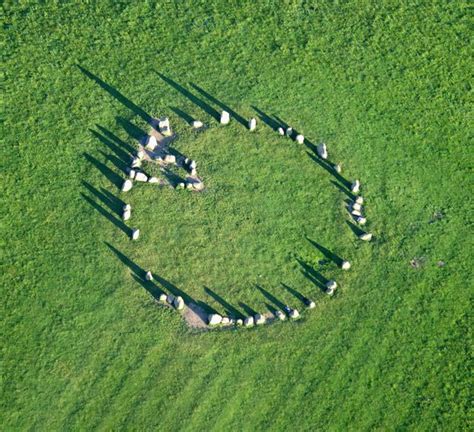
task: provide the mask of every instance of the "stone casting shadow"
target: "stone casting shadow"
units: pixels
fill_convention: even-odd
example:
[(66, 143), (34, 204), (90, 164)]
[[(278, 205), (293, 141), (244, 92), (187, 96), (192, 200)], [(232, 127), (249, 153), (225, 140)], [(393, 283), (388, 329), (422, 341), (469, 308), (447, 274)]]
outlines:
[(123, 182), (123, 178), (101, 162), (94, 157), (87, 153), (82, 153), (85, 159), (97, 168), (108, 180), (118, 188), (121, 188)]
[(229, 317), (237, 319), (241, 318), (245, 318), (244, 314), (225, 300), (220, 296), (216, 293), (207, 287), (204, 287), (204, 291), (211, 297), (223, 306), (225, 310), (225, 312)]
[(220, 121), (220, 113), (204, 101), (196, 96), (188, 90), (170, 78), (159, 72), (155, 71), (156, 74), (164, 81), (180, 93), (205, 112), (218, 121)]
[(339, 256), (316, 242), (315, 241), (308, 238), (307, 239), (311, 244), (322, 252), (325, 257), (336, 264), (339, 268), (342, 264), (344, 260)]
[(227, 105), (222, 102), (194, 83), (190, 83), (190, 86), (213, 103), (218, 106), (223, 110), (228, 111), (232, 118), (234, 118), (238, 122), (245, 127), (249, 126), (248, 125), (248, 121)]
[(298, 300), (306, 304), (308, 300), (307, 299), (305, 296), (296, 290), (287, 285), (283, 283), (280, 284)]
[(276, 131), (280, 127), (284, 127), (284, 125), (280, 123), (269, 115), (268, 115), (264, 112), (255, 106), (252, 106), (252, 108), (257, 114), (261, 121), (266, 124), (272, 129)]
[(153, 118), (141, 108), (126, 97), (122, 93), (112, 86), (108, 84), (92, 73), (80, 65), (76, 65), (81, 72), (90, 79), (95, 82), (112, 96), (148, 123), (152, 123)]
[(88, 196), (82, 193), (81, 194), (82, 198), (103, 216), (108, 220), (113, 223), (116, 227), (123, 231), (129, 238), (132, 234), (132, 229), (127, 226), (122, 220), (116, 217), (101, 206)]
[(170, 109), (177, 115), (190, 125), (192, 125), (192, 124), (195, 119), (190, 115), (177, 107), (171, 106), (170, 105)]
[(104, 204), (113, 212), (120, 216), (122, 215), (123, 208), (125, 204), (123, 201), (103, 188), (102, 187), (100, 191), (87, 182), (82, 181), (83, 186), (92, 194), (97, 198)]
[(273, 295), (262, 287), (256, 284), (256, 288), (262, 293), (265, 298), (271, 302), (273, 306), (269, 305), (266, 302), (267, 308), (271, 308), (274, 310), (268, 309), (272, 312), (279, 310), (283, 311), (285, 307), (285, 303), (279, 300)]
[(128, 162), (131, 158), (132, 151), (129, 150), (113, 141), (109, 138), (92, 129), (88, 130), (103, 144), (114, 153), (114, 155), (124, 163)]

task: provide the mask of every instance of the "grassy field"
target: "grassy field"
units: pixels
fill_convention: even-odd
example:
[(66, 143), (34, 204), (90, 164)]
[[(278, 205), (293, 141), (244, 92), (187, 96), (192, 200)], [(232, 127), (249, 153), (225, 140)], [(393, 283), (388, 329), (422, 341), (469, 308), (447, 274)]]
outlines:
[[(472, 148), (471, 51), (469, 47), (469, 6), (463, 2), (284, 1), (232, 2), (217, 0), (153, 4), (142, 2), (3, 3), (3, 150), (1, 398), (0, 422), (3, 430), (266, 430), (337, 431), (390, 430), (457, 431), (471, 428), (471, 334), (469, 326), (472, 234)], [(127, 193), (119, 192), (125, 168), (141, 134), (148, 131), (147, 118), (167, 115), (179, 136), (174, 149), (196, 160), (207, 189), (199, 194), (139, 184)], [(241, 314), (287, 304), (302, 309), (300, 294), (313, 298), (318, 306), (300, 321), (247, 330), (199, 332), (189, 330), (176, 312), (159, 307), (138, 276), (150, 268), (157, 276), (158, 289), (178, 291), (211, 310)], [(373, 243), (359, 242), (346, 221), (344, 181), (361, 179)], [(331, 160), (343, 165), (342, 180), (325, 170), (308, 147), (280, 137), (272, 130), (271, 119), (291, 124), (312, 143), (327, 142)], [(310, 275), (337, 280), (340, 287), (333, 298), (326, 297)], [(227, 127), (219, 126), (216, 116), (225, 105), (238, 115)], [(123, 201), (132, 204), (133, 215), (127, 226), (119, 220)], [(343, 273), (330, 258), (332, 254), (352, 261), (352, 270)], [(206, 132), (194, 133), (186, 122), (195, 117), (208, 125)], [(250, 133), (238, 120), (259, 117), (257, 132)], [(129, 238), (130, 227), (140, 227), (142, 237), (134, 243)]]

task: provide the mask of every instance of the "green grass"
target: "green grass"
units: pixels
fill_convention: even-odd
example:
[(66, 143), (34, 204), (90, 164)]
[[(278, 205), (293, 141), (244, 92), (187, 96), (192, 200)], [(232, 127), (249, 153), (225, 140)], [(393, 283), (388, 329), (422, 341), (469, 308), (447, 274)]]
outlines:
[[(467, 3), (457, 2), (244, 2), (201, 1), (160, 5), (99, 2), (94, 5), (5, 4), (3, 22), (4, 70), (2, 276), (1, 424), (3, 430), (222, 430), (468, 430), (470, 415), (470, 373), (469, 286), (472, 255), (469, 176), (472, 109), (469, 78), (471, 70)], [(242, 303), (263, 312), (267, 302), (258, 285), (283, 302), (302, 309), (301, 303), (282, 284), (317, 300), (317, 308), (297, 323), (277, 324), (254, 330), (191, 332), (175, 312), (158, 307), (150, 294), (134, 277), (134, 266), (151, 271), (189, 296), (223, 313), (225, 308), (208, 293), (207, 288), (242, 312)], [(126, 194), (119, 192), (121, 162), (136, 145), (136, 128), (148, 130), (141, 114), (168, 115), (180, 136), (175, 149), (195, 159), (208, 189), (200, 195), (139, 184)], [(374, 243), (359, 243), (345, 221), (344, 194), (332, 183), (335, 179), (308, 156), (306, 147), (282, 138), (261, 122), (254, 134), (235, 121), (225, 128), (158, 74), (162, 74), (220, 110), (191, 86), (192, 82), (245, 118), (256, 115), (254, 106), (291, 124), (312, 142), (326, 141), (332, 161), (341, 162), (345, 179), (361, 179)], [(110, 221), (122, 199), (134, 207), (129, 226), (141, 228), (141, 239), (131, 243), (123, 229)], [(341, 286), (331, 300), (303, 274), (299, 259)], [(324, 257), (307, 239), (311, 239), (354, 264), (349, 273), (319, 262)], [(177, 108), (209, 125), (205, 133), (195, 134), (171, 108)], [(110, 92), (77, 68), (77, 64), (104, 80)], [(411, 269), (410, 259), (423, 256), (423, 267)], [(437, 210), (445, 217), (429, 223)]]

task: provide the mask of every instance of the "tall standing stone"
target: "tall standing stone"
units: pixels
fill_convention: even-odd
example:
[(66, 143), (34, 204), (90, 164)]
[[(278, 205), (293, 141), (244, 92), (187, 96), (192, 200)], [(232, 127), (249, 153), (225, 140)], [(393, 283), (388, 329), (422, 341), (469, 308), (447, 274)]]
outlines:
[(248, 126), (250, 131), (254, 131), (256, 128), (256, 123), (257, 123), (255, 118), (251, 118), (249, 121)]
[(230, 116), (229, 112), (225, 111), (222, 111), (220, 119), (220, 123), (223, 125), (225, 125), (229, 124), (230, 120)]

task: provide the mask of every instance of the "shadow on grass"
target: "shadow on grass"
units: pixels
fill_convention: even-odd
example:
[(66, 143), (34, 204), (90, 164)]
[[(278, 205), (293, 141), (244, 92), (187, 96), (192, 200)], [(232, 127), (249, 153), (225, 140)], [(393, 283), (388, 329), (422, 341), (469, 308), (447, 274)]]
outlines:
[(123, 182), (123, 178), (108, 167), (104, 164), (91, 155), (87, 153), (83, 153), (84, 158), (97, 168), (108, 180), (118, 188), (121, 188)]
[(326, 284), (329, 280), (322, 275), (322, 274), (317, 271), (310, 265), (302, 260), (297, 258), (298, 262), (302, 268), (301, 271), (305, 277), (322, 291), (325, 292), (326, 290)]
[(102, 143), (107, 147), (121, 160), (125, 163), (130, 160), (131, 156), (131, 152), (127, 147), (127, 149), (123, 146), (118, 145), (118, 144), (107, 137), (94, 130), (90, 129), (90, 132)]
[(263, 296), (273, 304), (273, 306), (269, 305), (266, 302), (267, 308), (270, 306), (274, 309), (269, 311), (273, 312), (279, 310), (283, 311), (285, 307), (285, 304), (281, 301), (279, 300), (273, 295), (262, 287), (256, 284), (256, 288), (263, 294)]
[[(132, 233), (132, 229), (127, 226), (122, 220), (116, 217), (111, 213), (105, 209), (91, 198), (85, 194), (81, 193), (81, 195), (86, 202), (88, 203), (103, 216), (108, 220), (113, 223), (116, 227), (123, 231), (126, 235), (130, 237)], [(100, 192), (96, 190), (98, 194), (97, 196), (104, 196)]]
[(248, 125), (248, 121), (234, 110), (215, 97), (210, 94), (206, 91), (194, 83), (190, 83), (191, 87), (194, 88), (198, 92), (205, 97), (210, 101), (221, 108), (223, 110), (229, 112), (230, 116), (246, 128)]
[(338, 189), (342, 192), (352, 201), (354, 201), (356, 197), (349, 189), (339, 183), (335, 181), (331, 181), (332, 184)]
[(204, 291), (211, 297), (223, 306), (227, 315), (232, 318), (238, 319), (241, 318), (243, 319), (245, 316), (236, 308), (226, 301), (220, 296), (216, 293), (207, 287), (204, 287)]
[(87, 182), (82, 181), (83, 186), (92, 194), (97, 198), (111, 210), (115, 213), (120, 216), (122, 213), (123, 208), (125, 204), (122, 200), (117, 197), (103, 188), (102, 187), (100, 191)]
[(190, 125), (192, 125), (193, 121), (195, 120), (192, 116), (180, 109), (176, 107), (173, 106), (169, 108), (177, 115)]
[(257, 311), (256, 311), (245, 303), (241, 302), (239, 302), (239, 305), (244, 311), (248, 316), (255, 316), (257, 313)]
[(306, 304), (308, 300), (307, 299), (305, 296), (293, 288), (283, 283), (281, 283), (282, 286), (298, 300)]
[(277, 131), (279, 127), (284, 127), (284, 125), (280, 123), (272, 117), (261, 110), (255, 106), (252, 106), (252, 108), (257, 114), (260, 120), (272, 129), (276, 131)]
[(156, 74), (165, 82), (184, 96), (208, 114), (218, 121), (220, 121), (220, 113), (211, 106), (204, 101), (176, 82), (170, 78), (159, 72), (155, 71)]
[(306, 239), (315, 247), (320, 251), (321, 251), (324, 256), (328, 259), (333, 262), (338, 266), (340, 267), (343, 263), (343, 259), (339, 256), (316, 242), (308, 238)]
[(365, 231), (360, 228), (355, 224), (349, 221), (346, 221), (347, 224), (354, 234), (359, 237), (361, 235), (365, 233)]
[(119, 125), (126, 131), (128, 135), (140, 142), (144, 139), (144, 137), (148, 136), (148, 134), (140, 128), (126, 119), (122, 117), (116, 117), (116, 120)]
[(153, 118), (141, 108), (130, 100), (114, 87), (107, 83), (102, 80), (97, 76), (83, 67), (77, 64), (78, 69), (86, 76), (97, 84), (125, 106), (131, 110), (137, 115), (139, 115), (142, 119), (151, 124)]

